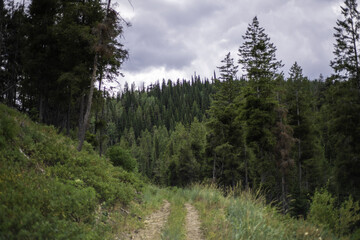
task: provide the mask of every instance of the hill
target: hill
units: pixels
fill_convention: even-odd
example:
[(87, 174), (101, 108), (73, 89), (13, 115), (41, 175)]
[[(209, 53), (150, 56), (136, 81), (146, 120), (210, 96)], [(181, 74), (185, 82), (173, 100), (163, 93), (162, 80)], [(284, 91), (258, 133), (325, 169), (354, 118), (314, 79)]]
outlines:
[(100, 157), (93, 152), (92, 148), (89, 144), (85, 144), (85, 151), (78, 152), (74, 141), (67, 137), (57, 134), (54, 127), (41, 125), (30, 121), (27, 116), (0, 104), (0, 239), (107, 239), (111, 235), (112, 227), (109, 221), (108, 213), (116, 206), (127, 206), (139, 193), (143, 189), (144, 184), (136, 173), (126, 171), (119, 167), (114, 167), (108, 158)]

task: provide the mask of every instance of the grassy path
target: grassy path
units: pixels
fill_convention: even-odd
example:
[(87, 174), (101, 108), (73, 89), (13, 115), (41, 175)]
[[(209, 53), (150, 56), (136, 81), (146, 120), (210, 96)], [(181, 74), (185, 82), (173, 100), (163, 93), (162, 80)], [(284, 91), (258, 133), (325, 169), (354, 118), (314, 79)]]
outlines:
[(201, 225), (198, 214), (197, 210), (190, 204), (186, 202), (185, 207), (187, 211), (186, 220), (186, 236), (188, 240), (201, 240), (203, 239), (201, 229), (200, 230)]
[(171, 204), (168, 201), (164, 200), (164, 204), (161, 209), (155, 212), (148, 217), (145, 221), (145, 228), (139, 231), (133, 235), (130, 239), (139, 240), (155, 240), (160, 239), (161, 232), (163, 229), (170, 213), (170, 208)]
[[(287, 215), (280, 214), (276, 208), (266, 204), (265, 200), (261, 195), (247, 191), (229, 192), (225, 195), (221, 190), (211, 186), (194, 185), (192, 188), (182, 189), (175, 188), (169, 189), (161, 189), (151, 188), (150, 191), (144, 193), (144, 203), (138, 206), (141, 211), (136, 215), (143, 216), (149, 214), (149, 217), (142, 226), (143, 229), (132, 235), (131, 239), (194, 240), (216, 240), (220, 239), (239, 240), (259, 239), (274, 240), (298, 240), (309, 239), (333, 240), (338, 239), (326, 229), (323, 229), (303, 220), (299, 220), (291, 218)], [(165, 201), (162, 208), (154, 213), (150, 214), (154, 209), (158, 209), (162, 202)], [(132, 232), (140, 225), (133, 224)], [(140, 215), (146, 211), (144, 215)]]

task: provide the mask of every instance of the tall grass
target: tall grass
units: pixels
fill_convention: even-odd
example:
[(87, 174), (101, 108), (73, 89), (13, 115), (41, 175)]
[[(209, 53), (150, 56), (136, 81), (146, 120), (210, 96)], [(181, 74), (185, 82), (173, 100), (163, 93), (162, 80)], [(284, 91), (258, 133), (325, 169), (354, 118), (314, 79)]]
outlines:
[(220, 239), (231, 239), (231, 228), (230, 223), (226, 217), (226, 207), (228, 199), (224, 197), (222, 192), (214, 186), (194, 185), (193, 187), (185, 190), (185, 195), (188, 199), (195, 207), (198, 211), (200, 218), (202, 231), (206, 239), (211, 239), (215, 240)]
[(227, 190), (225, 195), (223, 191), (213, 186), (203, 185), (195, 185), (191, 188), (186, 190), (186, 194), (199, 211), (203, 230), (207, 239), (234, 239), (238, 240), (259, 239), (273, 240), (302, 239), (336, 239), (336, 237), (323, 229), (314, 226), (303, 220), (297, 220), (285, 215), (280, 214), (276, 208), (267, 204), (264, 198), (259, 192), (243, 191), (239, 187), (234, 189)]

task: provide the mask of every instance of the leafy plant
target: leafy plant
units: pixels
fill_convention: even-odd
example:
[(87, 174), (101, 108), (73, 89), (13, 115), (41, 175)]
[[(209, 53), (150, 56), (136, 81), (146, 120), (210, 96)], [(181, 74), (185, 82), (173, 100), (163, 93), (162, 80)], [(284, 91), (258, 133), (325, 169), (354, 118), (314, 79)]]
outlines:
[(113, 146), (108, 149), (107, 154), (114, 166), (120, 166), (124, 168), (125, 170), (130, 171), (136, 171), (138, 167), (137, 164), (136, 159), (135, 159), (131, 156), (130, 152), (126, 150), (119, 146)]
[(313, 197), (308, 217), (309, 221), (310, 221), (320, 226), (333, 230), (333, 232), (339, 236), (343, 236), (349, 234), (352, 228), (360, 219), (359, 211), (360, 209), (359, 202), (354, 202), (351, 196), (341, 204), (340, 208), (337, 208), (336, 203), (336, 198), (331, 195), (327, 190), (321, 189), (320, 191), (316, 191)]

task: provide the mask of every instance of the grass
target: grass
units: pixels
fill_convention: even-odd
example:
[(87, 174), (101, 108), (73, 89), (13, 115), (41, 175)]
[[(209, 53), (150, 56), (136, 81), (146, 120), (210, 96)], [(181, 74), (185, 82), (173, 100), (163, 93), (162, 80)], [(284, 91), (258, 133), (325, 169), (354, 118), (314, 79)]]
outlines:
[(215, 240), (220, 239), (231, 239), (231, 232), (230, 223), (227, 219), (225, 214), (226, 210), (226, 199), (220, 191), (210, 186), (206, 187), (199, 185), (195, 185), (191, 188), (185, 190), (185, 194), (198, 211), (200, 219), (202, 226), (202, 230), (204, 234), (206, 239), (211, 239)]
[(311, 239), (328, 240), (337, 239), (334, 235), (303, 220), (297, 220), (285, 215), (280, 214), (276, 208), (265, 203), (265, 199), (258, 193), (236, 189), (236, 191), (229, 191), (226, 198), (222, 191), (213, 186), (195, 185), (193, 187), (186, 190), (186, 194), (193, 203), (199, 212), (202, 223), (202, 227), (205, 234), (206, 239), (235, 239), (233, 240), (264, 239), (270, 240)]
[(167, 190), (159, 188), (155, 186), (151, 185), (147, 185), (144, 189), (142, 194), (140, 198), (130, 204), (125, 208), (120, 204), (114, 207), (111, 212), (110, 215), (112, 226), (113, 231), (112, 235), (112, 239), (122, 239), (127, 237), (137, 230), (144, 227), (144, 222), (145, 218), (153, 212), (161, 207), (165, 198), (167, 198)]
[(185, 239), (186, 235), (185, 226), (186, 210), (184, 206), (184, 204), (186, 200), (184, 196), (184, 191), (181, 189), (173, 188), (175, 189), (168, 190), (168, 199), (171, 204), (170, 211), (171, 211), (169, 216), (162, 234), (162, 239), (171, 240), (181, 240)]

